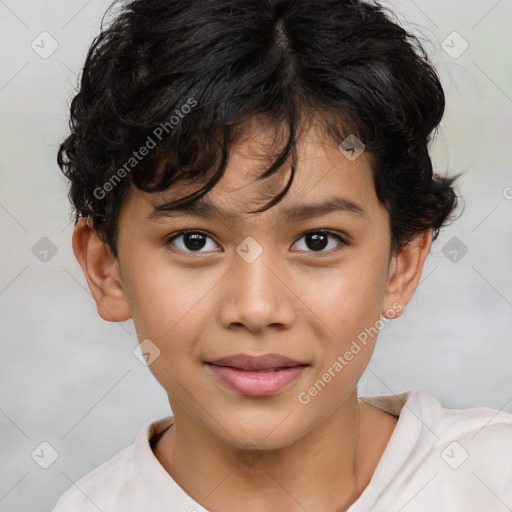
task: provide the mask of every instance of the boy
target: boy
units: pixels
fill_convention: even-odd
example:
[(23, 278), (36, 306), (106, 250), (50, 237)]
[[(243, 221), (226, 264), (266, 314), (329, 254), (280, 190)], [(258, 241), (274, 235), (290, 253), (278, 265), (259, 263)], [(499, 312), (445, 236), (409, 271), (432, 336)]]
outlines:
[(167, 392), (173, 415), (150, 423), (132, 444), (89, 474), (63, 495), (53, 512), (76, 511), (311, 511), (498, 511), (512, 508), (512, 415), (488, 409), (449, 410), (424, 391), (413, 391), (396, 396), (358, 398), (356, 386), (370, 359), (381, 326), (400, 315), (416, 290), (431, 243), (456, 209), (455, 179), (434, 175), (427, 145), (444, 112), (444, 95), (436, 73), (417, 40), (391, 20), (380, 6), (345, 0), (138, 0), (126, 4), (92, 44), (84, 67), (80, 90), (71, 105), (71, 133), (59, 150), (58, 163), (71, 182), (70, 197), (77, 214), (72, 245), (103, 319), (118, 322), (132, 318), (149, 368)]

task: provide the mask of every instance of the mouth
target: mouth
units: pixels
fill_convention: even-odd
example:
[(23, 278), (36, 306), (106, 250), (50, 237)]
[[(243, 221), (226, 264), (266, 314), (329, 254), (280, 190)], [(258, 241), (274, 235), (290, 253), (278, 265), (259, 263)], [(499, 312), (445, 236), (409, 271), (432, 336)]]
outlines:
[(230, 389), (240, 394), (253, 397), (274, 395), (288, 387), (301, 376), (309, 365), (274, 355), (269, 355), (258, 358), (243, 356), (235, 356), (205, 363), (210, 372), (224, 385)]
[(230, 367), (234, 369), (248, 372), (259, 371), (279, 371), (300, 366), (309, 366), (305, 363), (299, 362), (278, 354), (267, 354), (259, 356), (254, 356), (246, 354), (238, 354), (231, 356), (225, 357), (212, 361), (206, 361), (206, 364), (209, 364), (220, 367)]
[[(222, 366), (225, 368), (232, 368), (232, 369), (248, 373), (268, 373), (277, 372), (290, 369), (290, 368), (294, 368), (297, 366), (288, 367), (284, 367), (274, 368), (259, 370), (248, 370), (240, 368), (233, 367), (227, 366)], [(298, 365), (301, 366), (307, 366), (305, 365)]]

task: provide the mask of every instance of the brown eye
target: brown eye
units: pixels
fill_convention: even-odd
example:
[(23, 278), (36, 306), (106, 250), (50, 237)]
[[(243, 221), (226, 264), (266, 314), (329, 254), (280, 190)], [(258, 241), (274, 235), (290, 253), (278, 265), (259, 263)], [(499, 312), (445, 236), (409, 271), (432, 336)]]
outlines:
[[(172, 245), (185, 252), (207, 252), (215, 249), (216, 244), (212, 247), (207, 247), (207, 251), (200, 251), (206, 246), (208, 246), (208, 240), (213, 240), (207, 234), (196, 230), (191, 230), (187, 231), (183, 231), (174, 235), (167, 240), (167, 243)], [(173, 242), (178, 241), (177, 244)]]
[(313, 251), (319, 250), (323, 250), (327, 246), (328, 242), (328, 236), (324, 233), (313, 232), (306, 235), (306, 243)]
[[(305, 239), (306, 252), (329, 252), (334, 249), (335, 250), (341, 245), (346, 245), (345, 241), (338, 235), (334, 233), (327, 231), (322, 231), (319, 230), (315, 231), (311, 231), (303, 235), (300, 240)], [(330, 243), (330, 239), (337, 239), (339, 243)], [(329, 250), (323, 250), (330, 245)]]

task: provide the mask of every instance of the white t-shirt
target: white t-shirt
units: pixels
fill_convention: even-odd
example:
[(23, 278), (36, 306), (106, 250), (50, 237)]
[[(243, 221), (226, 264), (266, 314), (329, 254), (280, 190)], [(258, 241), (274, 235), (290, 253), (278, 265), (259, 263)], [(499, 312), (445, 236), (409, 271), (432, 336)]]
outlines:
[[(399, 417), (398, 422), (369, 484), (346, 512), (510, 512), (512, 508), (512, 414), (488, 408), (454, 409), (444, 408), (439, 401), (424, 391), (411, 391), (397, 396), (360, 397), (361, 400)], [(53, 512), (165, 512), (209, 512), (188, 495), (170, 476), (155, 456), (150, 445), (150, 439), (173, 423), (173, 416), (168, 416), (147, 425), (138, 435), (135, 442), (82, 478), (62, 495)]]

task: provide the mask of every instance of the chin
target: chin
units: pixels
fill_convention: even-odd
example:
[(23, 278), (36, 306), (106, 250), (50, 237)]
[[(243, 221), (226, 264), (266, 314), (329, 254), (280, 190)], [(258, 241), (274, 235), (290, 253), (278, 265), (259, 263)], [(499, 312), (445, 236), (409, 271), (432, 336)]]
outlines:
[(293, 414), (280, 412), (280, 414), (270, 415), (266, 418), (262, 418), (260, 413), (252, 412), (249, 418), (245, 417), (231, 418), (224, 424), (227, 425), (226, 430), (216, 425), (214, 426), (216, 436), (220, 438), (225, 443), (239, 449), (260, 450), (277, 450), (291, 445), (302, 437), (298, 431), (296, 422), (292, 420)]

